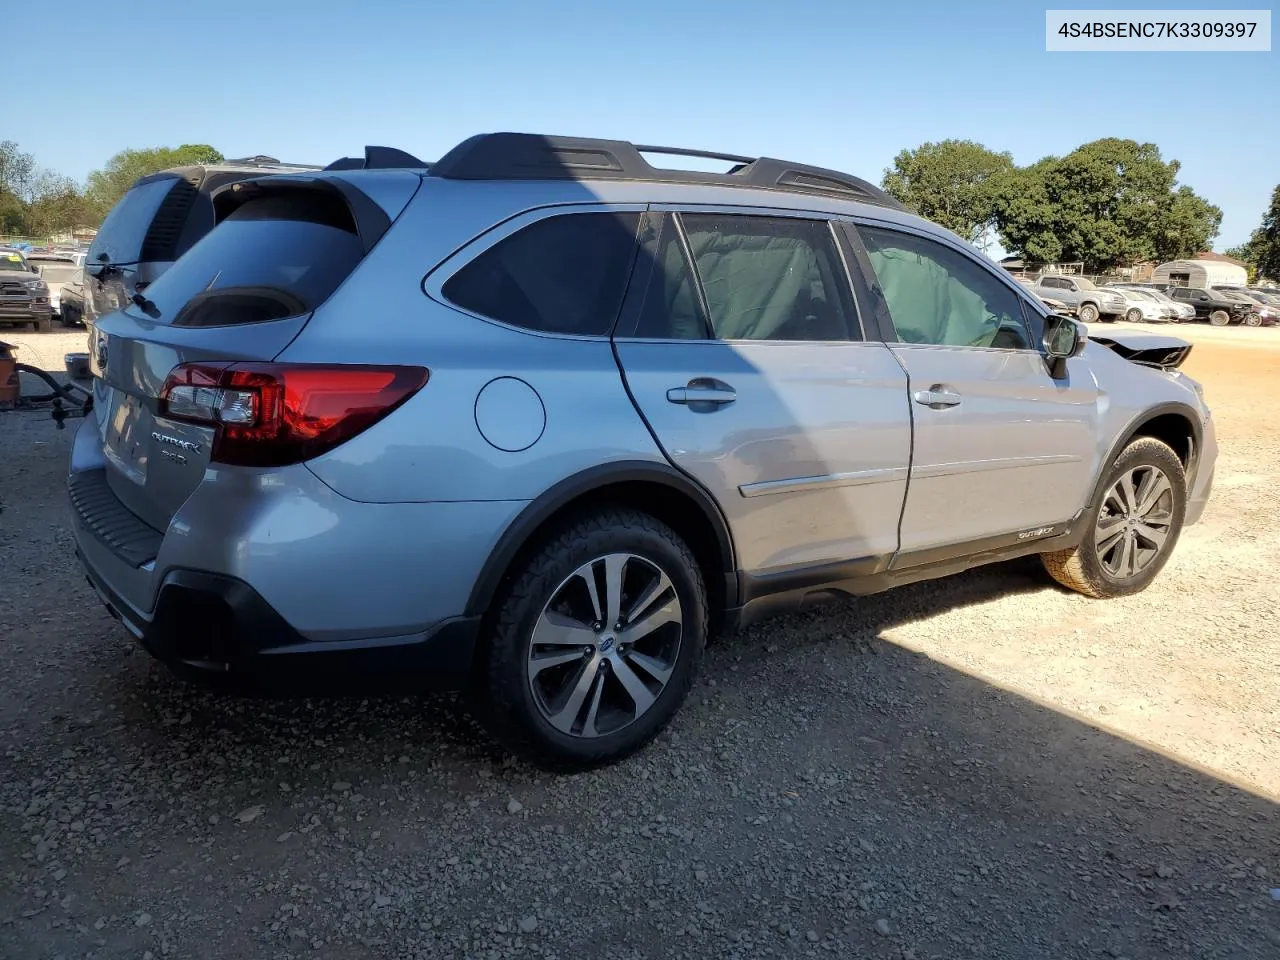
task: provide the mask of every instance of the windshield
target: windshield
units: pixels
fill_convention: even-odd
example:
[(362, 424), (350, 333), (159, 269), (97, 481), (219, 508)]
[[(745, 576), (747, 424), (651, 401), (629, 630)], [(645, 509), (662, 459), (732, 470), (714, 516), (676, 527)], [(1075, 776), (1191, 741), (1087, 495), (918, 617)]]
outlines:
[(0, 253), (0, 270), (26, 271), (28, 269), (23, 259), (19, 254), (10, 252)]
[(39, 267), (41, 277), (48, 283), (65, 283), (71, 280), (75, 274), (77, 269), (73, 263), (38, 263), (34, 264)]

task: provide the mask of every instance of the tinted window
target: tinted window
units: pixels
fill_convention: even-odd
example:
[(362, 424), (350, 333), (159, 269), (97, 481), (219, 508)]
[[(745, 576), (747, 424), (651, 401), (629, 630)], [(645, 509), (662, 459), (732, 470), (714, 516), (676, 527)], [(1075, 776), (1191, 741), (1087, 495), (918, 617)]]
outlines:
[(173, 176), (164, 178), (132, 188), (111, 210), (103, 222), (88, 252), (87, 260), (90, 265), (102, 263), (104, 253), (106, 262), (114, 264), (129, 264), (137, 261), (146, 234), (162, 202), (179, 180)]
[(128, 310), (160, 321), (185, 326), (221, 326), (258, 322), (307, 313), (320, 305), (352, 271), (364, 254), (347, 208), (340, 200), (327, 194), (309, 193), (282, 197), (268, 197), (247, 203), (237, 209), (144, 291), (149, 304), (128, 306)]
[(668, 339), (707, 339), (711, 335), (699, 303), (696, 287), (675, 219), (669, 214), (648, 215), (642, 228), (640, 252), (636, 267), (636, 283), (644, 283), (634, 335), (643, 338)]
[(1042, 281), (1042, 285), (1053, 289), (1069, 289), (1069, 285), (1065, 281), (1055, 278), (1044, 278)]
[(826, 221), (714, 214), (685, 214), (681, 216), (715, 337), (728, 340), (833, 341), (849, 339), (855, 325), (843, 270), (829, 226)]
[(907, 343), (1027, 349), (1030, 345), (1017, 295), (983, 267), (953, 249), (921, 237), (878, 228), (858, 227), (884, 296), (900, 341)]
[(516, 326), (549, 333), (580, 335), (608, 335), (614, 325), (631, 268), (640, 213), (597, 213), (553, 216), (540, 220), (497, 243), (453, 275), (442, 287), (443, 296), (466, 310)]

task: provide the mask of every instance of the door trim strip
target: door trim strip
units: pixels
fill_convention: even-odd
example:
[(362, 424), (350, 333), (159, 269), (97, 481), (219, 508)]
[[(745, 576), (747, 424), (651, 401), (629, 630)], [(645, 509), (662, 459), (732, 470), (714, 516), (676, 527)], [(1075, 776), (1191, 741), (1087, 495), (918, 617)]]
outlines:
[(912, 479), (925, 479), (972, 473), (1079, 462), (1084, 458), (1074, 455), (1061, 454), (1055, 455), (987, 459), (983, 460), (950, 462), (938, 464), (915, 465), (911, 468)]
[(738, 486), (741, 496), (750, 498), (759, 496), (819, 490), (847, 486), (857, 486), (908, 479), (908, 468), (904, 466), (857, 471), (756, 482)]

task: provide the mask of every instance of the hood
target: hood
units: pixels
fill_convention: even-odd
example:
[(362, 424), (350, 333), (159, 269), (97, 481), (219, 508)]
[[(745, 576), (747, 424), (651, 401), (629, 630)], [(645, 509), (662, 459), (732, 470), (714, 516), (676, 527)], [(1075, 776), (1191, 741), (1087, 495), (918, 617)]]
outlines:
[(1109, 331), (1104, 334), (1091, 334), (1089, 339), (1107, 347), (1122, 357), (1138, 364), (1168, 370), (1175, 369), (1183, 363), (1193, 347), (1190, 342), (1173, 336), (1136, 331)]

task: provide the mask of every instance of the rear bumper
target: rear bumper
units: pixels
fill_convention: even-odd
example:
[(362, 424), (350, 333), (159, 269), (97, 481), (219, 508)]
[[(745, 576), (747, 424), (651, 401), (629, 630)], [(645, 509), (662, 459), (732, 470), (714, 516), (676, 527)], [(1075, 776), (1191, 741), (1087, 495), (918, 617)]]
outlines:
[(467, 682), (478, 636), (479, 618), (461, 617), (445, 621), (420, 634), (350, 640), (311, 641), (299, 634), (251, 586), (233, 577), (192, 570), (172, 570), (164, 578), (152, 613), (139, 611), (118, 595), (77, 549), (86, 577), (110, 613), (134, 635), (145, 649), (179, 675), (192, 680), (223, 678), (245, 681), (273, 691), (304, 692), (375, 692), (461, 689)]

